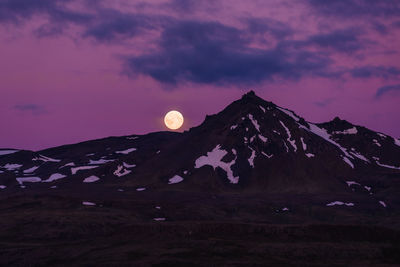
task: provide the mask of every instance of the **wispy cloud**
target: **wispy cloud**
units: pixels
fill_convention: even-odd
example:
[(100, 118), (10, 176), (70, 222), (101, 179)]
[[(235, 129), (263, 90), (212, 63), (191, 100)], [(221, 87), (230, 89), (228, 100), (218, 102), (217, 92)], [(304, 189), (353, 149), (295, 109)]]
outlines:
[(400, 92), (400, 84), (395, 84), (397, 85), (391, 85), (385, 86), (378, 88), (378, 89), (375, 95), (375, 98), (378, 99), (387, 94), (391, 92)]
[(45, 108), (43, 106), (35, 104), (19, 104), (12, 107), (16, 110), (23, 112), (29, 112), (35, 115), (39, 115), (46, 114), (47, 112)]
[(400, 69), (396, 67), (392, 66), (361, 66), (363, 67), (358, 67), (351, 70), (350, 71), (350, 75), (351, 73), (352, 77), (359, 78), (365, 78), (378, 77), (386, 79), (393, 78), (399, 78), (400, 76)]
[[(254, 17), (247, 14), (231, 18), (236, 22), (228, 24), (222, 20), (206, 18), (183, 19), (182, 13), (194, 14), (198, 11), (211, 8), (213, 1), (173, 0), (160, 4), (132, 1), (126, 10), (107, 5), (101, 0), (0, 0), (0, 23), (12, 23), (18, 26), (23, 22), (41, 15), (46, 22), (38, 26), (34, 32), (37, 37), (54, 37), (64, 33), (70, 28), (74, 29), (74, 38), (90, 39), (102, 44), (122, 44), (127, 40), (149, 41), (151, 52), (146, 54), (142, 51), (124, 51), (121, 64), (132, 79), (138, 74), (146, 75), (162, 83), (173, 84), (183, 81), (187, 81), (200, 84), (244, 84), (252, 84), (279, 79), (298, 80), (305, 77), (321, 77), (335, 80), (346, 72), (353, 78), (366, 79), (377, 77), (388, 79), (394, 79), (400, 77), (400, 70), (393, 66), (360, 66), (351, 70), (336, 67), (335, 55), (342, 54), (355, 57), (359, 54), (365, 55), (366, 48), (375, 42), (367, 38), (366, 31), (358, 26), (341, 25), (340, 29), (328, 27), (300, 34), (293, 24), (268, 17)], [(313, 12), (325, 17), (340, 17), (344, 11), (348, 17), (360, 17), (368, 15), (373, 18), (369, 25), (382, 34), (387, 34), (389, 30), (379, 19), (384, 14), (389, 16), (400, 15), (400, 2), (392, 0), (383, 1), (361, 0), (304, 0), (308, 8), (312, 7)], [(73, 8), (78, 2), (81, 8)], [(169, 11), (159, 13), (160, 9)]]
[(326, 98), (328, 99), (324, 99), (320, 101), (314, 102), (315, 105), (319, 107), (323, 108), (329, 105), (335, 101), (335, 99), (333, 98)]
[(305, 75), (312, 75), (321, 76), (328, 75), (327, 69), (331, 62), (328, 56), (322, 53), (312, 52), (305, 50), (294, 50), (290, 47), (278, 45), (272, 49), (251, 47), (252, 38), (243, 38), (249, 31), (215, 22), (181, 21), (177, 22), (165, 28), (161, 36), (159, 43), (160, 50), (155, 53), (126, 58), (128, 72), (146, 74), (161, 82), (174, 83), (182, 80), (198, 83), (244, 83), (259, 82), (265, 80), (271, 80), (275, 77), (281, 77), (289, 79), (298, 79)]
[(332, 0), (328, 1), (324, 0), (306, 0), (309, 4), (319, 12), (325, 15), (340, 17), (346, 19), (354, 19), (354, 17), (368, 16), (377, 17), (383, 17), (383, 18), (400, 16), (400, 2), (397, 0), (386, 0), (382, 1), (376, 0)]

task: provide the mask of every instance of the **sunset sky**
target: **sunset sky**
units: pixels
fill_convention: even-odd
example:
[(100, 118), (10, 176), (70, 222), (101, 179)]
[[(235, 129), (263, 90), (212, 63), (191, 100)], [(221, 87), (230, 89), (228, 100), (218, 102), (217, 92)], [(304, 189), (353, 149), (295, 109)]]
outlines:
[(184, 131), (202, 122), (206, 114), (214, 114), (249, 90), (254, 90), (260, 97), (292, 110), (311, 122), (324, 122), (338, 116), (349, 121), (400, 138), (400, 0), (251, 0), (247, 1), (205, 0), (136, 1), (128, 0), (0, 0), (0, 148), (38, 149), (103, 137), (145, 133), (166, 130), (162, 122), (164, 114), (171, 109), (180, 110), (185, 117)]

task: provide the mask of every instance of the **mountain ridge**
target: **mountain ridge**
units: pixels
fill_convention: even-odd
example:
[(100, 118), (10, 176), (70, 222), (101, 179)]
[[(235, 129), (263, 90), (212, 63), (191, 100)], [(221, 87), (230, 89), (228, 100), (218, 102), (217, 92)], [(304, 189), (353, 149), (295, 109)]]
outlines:
[[(160, 190), (172, 185), (183, 190), (214, 190), (218, 191), (245, 190), (265, 192), (289, 192), (304, 193), (343, 192), (347, 186), (347, 180), (362, 184), (362, 180), (374, 184), (380, 184), (367, 177), (400, 173), (400, 142), (394, 138), (336, 118), (329, 122), (316, 124), (307, 121), (294, 112), (262, 99), (250, 91), (218, 113), (207, 117), (201, 124), (182, 133), (164, 131), (146, 134), (104, 138), (51, 148), (35, 152), (23, 150), (0, 156), (0, 184), (13, 193), (20, 187), (24, 189), (41, 187), (45, 188), (61, 186), (78, 187), (87, 177), (97, 177), (93, 183), (108, 187), (113, 186), (143, 188), (150, 188)], [(386, 180), (384, 187), (392, 186)], [(117, 185), (114, 177), (120, 177)]]

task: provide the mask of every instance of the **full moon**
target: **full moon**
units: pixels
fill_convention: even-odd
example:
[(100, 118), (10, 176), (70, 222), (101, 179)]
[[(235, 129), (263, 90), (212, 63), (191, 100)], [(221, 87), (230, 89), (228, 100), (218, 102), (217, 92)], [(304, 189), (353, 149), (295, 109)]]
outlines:
[(170, 111), (165, 115), (164, 120), (165, 125), (170, 129), (174, 130), (179, 129), (182, 125), (184, 120), (183, 116), (180, 112), (173, 110), (171, 111)]

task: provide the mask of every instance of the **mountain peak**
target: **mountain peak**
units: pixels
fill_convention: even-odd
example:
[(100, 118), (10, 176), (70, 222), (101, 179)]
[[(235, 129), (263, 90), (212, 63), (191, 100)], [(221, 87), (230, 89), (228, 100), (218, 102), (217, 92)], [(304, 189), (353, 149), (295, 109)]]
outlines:
[(242, 98), (247, 97), (256, 96), (255, 92), (252, 90), (248, 91), (250, 92), (245, 93), (242, 97)]
[(242, 96), (241, 100), (246, 102), (259, 101), (263, 101), (263, 99), (257, 96), (253, 90), (250, 90), (250, 91), (246, 93)]

